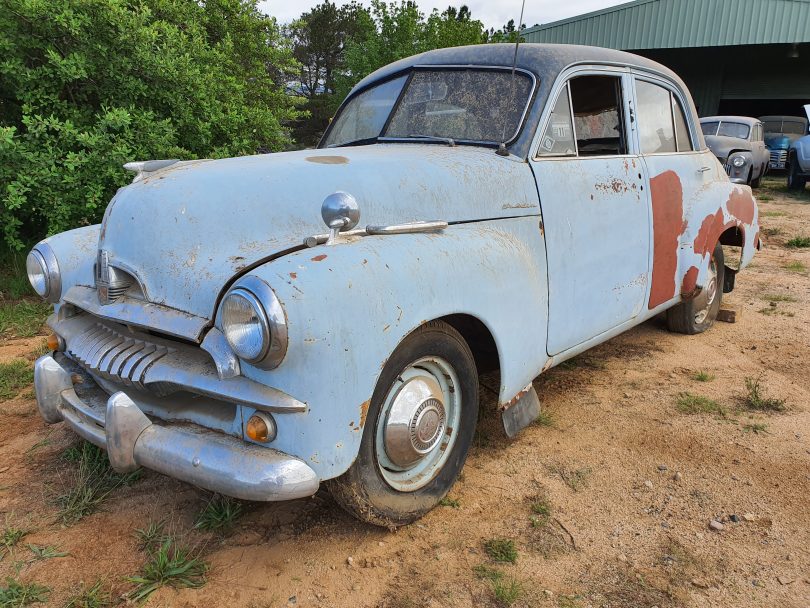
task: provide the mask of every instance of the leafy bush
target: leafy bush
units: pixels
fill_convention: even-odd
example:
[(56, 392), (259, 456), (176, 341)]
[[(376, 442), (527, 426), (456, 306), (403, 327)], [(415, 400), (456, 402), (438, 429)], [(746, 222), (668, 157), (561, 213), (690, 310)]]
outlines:
[(286, 124), (298, 117), (297, 100), (285, 92), (286, 83), (296, 66), (287, 44), (282, 42), (276, 21), (258, 11), (257, 0), (208, 0), (204, 2), (181, 0), (4, 0), (0, 18), (0, 192), (0, 237), (15, 250), (45, 234), (97, 222), (114, 191), (132, 178), (120, 166), (126, 161), (159, 158), (221, 157), (281, 149), (290, 143)]

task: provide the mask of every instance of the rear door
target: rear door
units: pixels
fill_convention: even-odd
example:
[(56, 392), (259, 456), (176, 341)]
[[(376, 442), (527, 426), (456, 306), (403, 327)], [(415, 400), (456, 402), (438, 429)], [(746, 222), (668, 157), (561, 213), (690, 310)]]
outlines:
[(541, 126), (540, 142), (531, 160), (541, 202), (547, 251), (549, 303), (548, 354), (556, 355), (633, 319), (645, 308), (650, 259), (650, 219), (643, 164), (633, 148), (631, 133), (631, 110), (627, 93), (632, 84), (629, 71), (621, 68), (583, 66), (567, 74), (552, 92), (553, 111)]

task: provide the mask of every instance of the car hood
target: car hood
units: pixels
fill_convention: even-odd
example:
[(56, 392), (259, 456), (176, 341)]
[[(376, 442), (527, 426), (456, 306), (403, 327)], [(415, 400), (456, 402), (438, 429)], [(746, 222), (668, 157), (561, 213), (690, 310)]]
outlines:
[(766, 133), (764, 137), (765, 145), (771, 150), (785, 150), (789, 149), (792, 143), (802, 137), (801, 135), (774, 133)]
[(751, 142), (738, 138), (723, 136), (705, 136), (706, 143), (710, 150), (719, 158), (726, 159), (732, 150), (745, 150), (749, 151), (752, 149)]
[(536, 188), (528, 164), (516, 158), (499, 156), (490, 148), (436, 144), (383, 144), (323, 150), (307, 150), (182, 164), (158, 171), (120, 190), (109, 205), (101, 230), (99, 247), (107, 253), (110, 263), (134, 273), (145, 289), (148, 301), (212, 320), (220, 291), (234, 276), (252, 266), (301, 246), (305, 237), (328, 232), (319, 214), (324, 197), (336, 191), (350, 192), (357, 200), (361, 211), (360, 226), (435, 220), (458, 222), (539, 214)]

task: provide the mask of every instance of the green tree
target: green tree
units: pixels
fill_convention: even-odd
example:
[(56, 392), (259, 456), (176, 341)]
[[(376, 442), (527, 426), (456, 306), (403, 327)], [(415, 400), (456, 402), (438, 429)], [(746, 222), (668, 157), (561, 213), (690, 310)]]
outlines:
[(294, 134), (299, 144), (309, 145), (315, 143), (327, 125), (334, 108), (335, 78), (345, 67), (345, 48), (348, 40), (360, 36), (362, 26), (370, 23), (367, 10), (355, 2), (338, 7), (334, 3), (327, 0), (303, 14), (285, 29), (291, 42), (294, 56), (300, 65), (298, 89), (307, 100), (304, 107), (308, 115), (297, 122)]
[(42, 235), (97, 221), (115, 190), (131, 179), (120, 164), (135, 159), (220, 157), (280, 149), (290, 144), (288, 123), (299, 116), (295, 98), (286, 93), (286, 83), (298, 69), (290, 48), (274, 20), (257, 10), (257, 0), (0, 0), (0, 221), (5, 242), (15, 249)]
[(435, 10), (426, 18), (413, 0), (387, 3), (381, 0), (372, 0), (370, 13), (367, 18), (361, 18), (357, 36), (349, 40), (346, 45), (346, 69), (336, 80), (336, 97), (341, 100), (359, 80), (379, 68), (400, 59), (433, 49), (486, 42), (486, 35), (482, 22), (472, 19), (468, 7), (464, 6), (457, 10), (451, 7), (442, 12)]

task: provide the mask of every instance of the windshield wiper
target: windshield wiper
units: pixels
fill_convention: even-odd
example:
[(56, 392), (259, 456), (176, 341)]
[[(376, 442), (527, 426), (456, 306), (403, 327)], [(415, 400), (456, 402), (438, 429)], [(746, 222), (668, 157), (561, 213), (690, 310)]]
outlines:
[(451, 147), (455, 147), (456, 143), (454, 139), (447, 137), (419, 134), (408, 134), (405, 138), (412, 139), (422, 139), (431, 141), (435, 141), (447, 143)]

